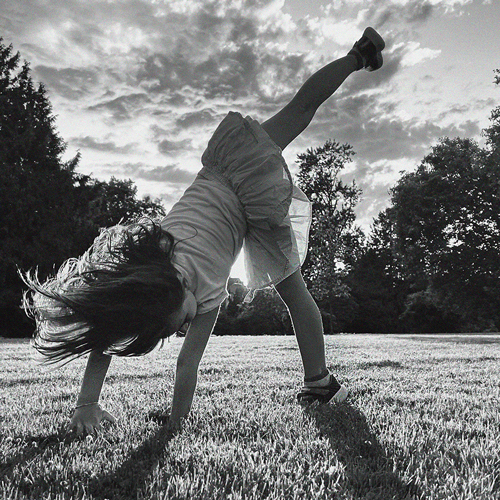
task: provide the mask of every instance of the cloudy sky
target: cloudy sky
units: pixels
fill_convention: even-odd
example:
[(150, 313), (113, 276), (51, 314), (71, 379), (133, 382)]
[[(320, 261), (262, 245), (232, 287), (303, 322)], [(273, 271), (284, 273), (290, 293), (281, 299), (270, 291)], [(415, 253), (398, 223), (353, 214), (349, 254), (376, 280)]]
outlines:
[(373, 217), (388, 204), (388, 191), (403, 170), (412, 170), (442, 136), (468, 136), (481, 140), (480, 131), (487, 125), (491, 109), (500, 103), (500, 89), (493, 84), (493, 70), (500, 67), (500, 0), (149, 0), (2, 0), (0, 7), (0, 36), (30, 62), (35, 79), (45, 84), (57, 118), (57, 129), (68, 144), (67, 157), (81, 151), (80, 170), (106, 180), (113, 176), (133, 179), (142, 194), (161, 197), (168, 208), (177, 200), (200, 168), (200, 157), (214, 128), (228, 110), (237, 110), (263, 121), (279, 110), (314, 70), (347, 52), (366, 26), (373, 26), (386, 38), (385, 66), (376, 73), (357, 72), (323, 107), (308, 130), (285, 150), (285, 158), (294, 173), (296, 155), (307, 148), (321, 145), (328, 139), (351, 143), (356, 152), (355, 160), (344, 173), (346, 182), (354, 178), (365, 194), (358, 210), (358, 222), (367, 230)]

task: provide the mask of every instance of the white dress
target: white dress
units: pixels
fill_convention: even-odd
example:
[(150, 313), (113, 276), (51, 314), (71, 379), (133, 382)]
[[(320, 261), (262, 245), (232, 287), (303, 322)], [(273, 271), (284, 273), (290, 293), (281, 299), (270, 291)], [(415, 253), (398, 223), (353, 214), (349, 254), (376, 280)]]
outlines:
[(177, 243), (174, 251), (173, 264), (181, 272), (198, 303), (198, 313), (205, 313), (215, 308), (227, 297), (226, 284), (232, 266), (243, 246), (248, 288), (252, 291), (275, 285), (300, 268), (306, 256), (311, 216), (311, 205), (305, 194), (293, 184), (290, 173), (279, 148), (271, 139), (258, 122), (231, 111), (215, 131), (202, 158), (203, 167), (195, 180), (160, 224), (173, 235)]

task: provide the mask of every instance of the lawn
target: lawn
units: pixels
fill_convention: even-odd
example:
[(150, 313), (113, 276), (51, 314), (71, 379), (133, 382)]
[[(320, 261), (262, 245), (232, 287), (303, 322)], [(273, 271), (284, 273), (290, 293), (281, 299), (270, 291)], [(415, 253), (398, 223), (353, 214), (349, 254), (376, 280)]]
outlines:
[(76, 439), (64, 433), (75, 402), (84, 366), (84, 359), (55, 370), (38, 365), (27, 342), (0, 341), (0, 499), (323, 499), (447, 499), (488, 500), (500, 498), (500, 336), (391, 336), (347, 335), (326, 337), (329, 365), (351, 391), (349, 399), (341, 405), (298, 406), (294, 399), (301, 382), (299, 354), (293, 337), (212, 337), (200, 370), (199, 386), (191, 414), (179, 435), (170, 435), (164, 427), (172, 394), (174, 362), (182, 339), (174, 339), (144, 358), (113, 360), (102, 396), (102, 405), (119, 419), (116, 425), (107, 425), (96, 438)]

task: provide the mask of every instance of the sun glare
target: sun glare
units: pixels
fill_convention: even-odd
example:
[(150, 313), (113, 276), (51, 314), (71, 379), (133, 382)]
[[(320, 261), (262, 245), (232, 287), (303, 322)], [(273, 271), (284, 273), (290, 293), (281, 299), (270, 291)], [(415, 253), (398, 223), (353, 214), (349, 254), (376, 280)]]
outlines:
[(245, 270), (243, 255), (243, 252), (240, 252), (240, 253), (232, 268), (230, 273), (230, 277), (240, 279), (245, 285), (247, 282), (247, 278)]

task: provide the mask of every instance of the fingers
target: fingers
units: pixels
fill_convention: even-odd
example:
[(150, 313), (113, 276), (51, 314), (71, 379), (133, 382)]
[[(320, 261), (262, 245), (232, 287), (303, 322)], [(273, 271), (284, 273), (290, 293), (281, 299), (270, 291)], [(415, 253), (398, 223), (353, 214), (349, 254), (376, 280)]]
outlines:
[(181, 431), (182, 424), (180, 419), (174, 419), (170, 418), (167, 424), (167, 429), (171, 432), (176, 433)]
[(116, 423), (116, 418), (111, 414), (105, 410), (103, 410), (102, 415), (102, 420), (105, 420), (111, 423)]
[(93, 424), (85, 423), (78, 422), (78, 423), (70, 425), (67, 432), (76, 434), (76, 436), (81, 437), (92, 435), (90, 436), (96, 436), (99, 428), (99, 424)]
[(105, 410), (99, 408), (96, 413), (91, 415), (79, 414), (75, 414), (71, 420), (68, 429), (69, 432), (73, 432), (79, 437), (87, 435), (96, 436), (98, 431), (100, 430), (100, 424), (103, 420), (113, 424), (117, 422), (114, 416)]
[(87, 424), (84, 424), (81, 422), (72, 423), (68, 426), (68, 431), (69, 433), (73, 433), (80, 437), (89, 434), (95, 434), (95, 427), (91, 425)]

